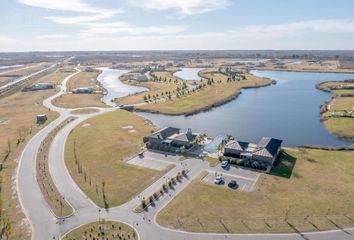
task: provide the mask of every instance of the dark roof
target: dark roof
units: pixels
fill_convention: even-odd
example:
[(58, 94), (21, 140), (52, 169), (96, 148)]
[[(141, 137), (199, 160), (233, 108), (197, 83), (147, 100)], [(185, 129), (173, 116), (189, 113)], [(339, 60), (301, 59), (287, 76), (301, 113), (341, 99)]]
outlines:
[(234, 149), (236, 150), (243, 151), (248, 147), (249, 143), (247, 142), (237, 141), (233, 140), (229, 142), (225, 145), (225, 148)]
[(189, 133), (184, 133), (182, 134), (181, 134), (173, 138), (173, 140), (177, 140), (187, 142), (193, 142), (196, 137), (198, 136), (197, 134)]
[(256, 155), (270, 157), (274, 157), (281, 146), (282, 140), (277, 139), (268, 137), (263, 137), (258, 144), (254, 153)]
[(164, 128), (150, 135), (151, 138), (154, 138), (164, 140), (168, 138), (174, 134), (178, 134), (180, 131), (180, 129), (172, 127), (168, 127)]

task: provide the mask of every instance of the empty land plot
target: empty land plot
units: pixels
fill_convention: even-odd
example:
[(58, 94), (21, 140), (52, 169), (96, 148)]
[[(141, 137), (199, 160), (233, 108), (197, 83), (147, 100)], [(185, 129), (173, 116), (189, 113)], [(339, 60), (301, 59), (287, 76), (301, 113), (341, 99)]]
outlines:
[[(140, 151), (143, 145), (142, 138), (150, 134), (155, 128), (148, 122), (132, 113), (122, 110), (118, 110), (113, 112), (104, 114), (85, 121), (72, 131), (67, 141), (65, 149), (65, 160), (70, 173), (74, 180), (85, 193), (97, 204), (104, 207), (110, 207), (119, 205), (127, 201), (132, 197), (142, 191), (154, 181), (164, 174), (164, 171), (158, 171), (131, 165), (124, 162)], [(123, 127), (129, 125), (129, 128)]]
[[(23, 222), (25, 217), (22, 212), (18, 202), (15, 197), (13, 190), (14, 185), (13, 178), (13, 172), (18, 163), (17, 162), (18, 157), (26, 143), (36, 132), (43, 128), (43, 125), (39, 126), (36, 123), (36, 115), (45, 113), (48, 117), (47, 124), (58, 116), (57, 112), (50, 111), (42, 106), (42, 101), (56, 92), (53, 88), (51, 90), (27, 92), (17, 92), (0, 99), (0, 119), (4, 120), (4, 124), (0, 124), (0, 131), (3, 137), (0, 138), (0, 157), (3, 164), (3, 169), (1, 173), (1, 178), (2, 184), (1, 188), (2, 208), (2, 216), (12, 222), (12, 238), (17, 239), (28, 239), (30, 232)], [(48, 81), (48, 77), (55, 82), (59, 81), (71, 73), (55, 72), (33, 81), (33, 83), (37, 82)]]
[(52, 101), (53, 104), (59, 107), (66, 108), (74, 108), (93, 107), (106, 107), (108, 106), (101, 101), (102, 95), (103, 94), (73, 94), (69, 93), (67, 94), (63, 94), (56, 98)]
[(257, 87), (265, 86), (270, 84), (273, 82), (271, 80), (264, 78), (260, 78), (250, 75), (246, 75), (246, 80), (227, 82), (226, 83), (227, 79), (226, 75), (220, 83), (215, 83), (210, 86), (208, 85), (200, 90), (182, 97), (162, 102), (161, 102), (139, 106), (136, 107), (137, 110), (167, 114), (174, 115), (191, 114), (199, 111), (206, 110), (211, 108), (222, 104), (232, 99), (237, 96), (242, 88)]
[(350, 219), (354, 216), (354, 204), (352, 200), (354, 196), (354, 164), (352, 160), (354, 156), (354, 151), (332, 151), (300, 149), (286, 149), (277, 165), (270, 175), (262, 175), (255, 186), (255, 190), (251, 192), (234, 191), (222, 187), (204, 183), (198, 179), (194, 181), (165, 208), (160, 213), (157, 218), (158, 223), (164, 226), (194, 232), (225, 232), (240, 233), (285, 232), (304, 231), (312, 231), (350, 227), (354, 225)]
[(98, 87), (97, 76), (99, 75), (99, 71), (95, 71), (93, 72), (81, 72), (72, 77), (67, 83), (67, 87), (68, 91), (70, 91), (75, 88), (84, 87), (91, 87), (95, 89), (96, 89), (100, 88)]

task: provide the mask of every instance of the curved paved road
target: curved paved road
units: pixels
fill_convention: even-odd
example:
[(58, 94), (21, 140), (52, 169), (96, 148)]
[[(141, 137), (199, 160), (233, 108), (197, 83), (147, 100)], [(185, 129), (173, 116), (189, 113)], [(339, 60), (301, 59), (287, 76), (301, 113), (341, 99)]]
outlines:
[[(173, 197), (183, 190), (189, 183), (194, 178), (203, 170), (208, 170), (207, 163), (191, 159), (185, 161), (183, 166), (177, 159), (172, 157), (165, 160), (177, 166), (167, 173), (137, 196), (126, 203), (120, 206), (106, 210), (100, 209), (83, 193), (70, 176), (64, 161), (64, 150), (65, 142), (71, 130), (84, 120), (103, 113), (116, 110), (113, 108), (96, 108), (99, 112), (82, 115), (71, 114), (72, 109), (63, 109), (50, 104), (53, 99), (66, 92), (66, 84), (69, 79), (81, 71), (76, 67), (77, 72), (65, 78), (62, 83), (60, 91), (43, 102), (44, 106), (59, 113), (60, 117), (49, 124), (34, 136), (27, 144), (20, 158), (17, 174), (17, 189), (21, 205), (32, 226), (32, 239), (61, 239), (65, 234), (81, 225), (98, 220), (100, 211), (100, 217), (109, 220), (117, 220), (134, 226), (139, 235), (140, 239), (158, 240), (189, 239), (214, 239), (255, 240), (274, 239), (279, 240), (288, 239), (292, 240), (301, 239), (326, 240), (334, 239), (339, 240), (353, 239), (354, 229), (329, 231), (325, 232), (281, 234), (219, 234), (191, 233), (164, 228), (158, 225), (155, 220), (157, 213), (171, 201)], [(56, 218), (45, 201), (36, 180), (36, 156), (41, 143), (49, 133), (69, 116), (76, 116), (77, 118), (61, 129), (53, 140), (49, 153), (49, 170), (54, 183), (60, 192), (74, 209), (73, 215), (64, 219)], [(184, 168), (189, 170), (189, 179), (184, 179), (171, 194), (167, 194), (159, 200), (155, 207), (150, 207), (148, 212), (138, 214), (131, 211), (140, 201), (141, 197), (146, 197), (160, 188), (165, 181), (165, 177), (171, 177)]]

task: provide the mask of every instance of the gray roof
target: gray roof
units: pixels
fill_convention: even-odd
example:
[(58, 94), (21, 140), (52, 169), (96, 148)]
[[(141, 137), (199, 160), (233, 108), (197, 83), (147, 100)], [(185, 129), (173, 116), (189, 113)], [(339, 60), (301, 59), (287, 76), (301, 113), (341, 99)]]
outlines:
[(225, 148), (234, 149), (236, 150), (243, 151), (248, 147), (249, 143), (247, 142), (237, 141), (233, 140), (229, 142), (225, 145)]
[(268, 137), (263, 137), (258, 144), (256, 149), (254, 153), (253, 154), (255, 155), (269, 157), (274, 157), (281, 146), (282, 140), (277, 139)]
[(189, 133), (184, 133), (182, 134), (181, 134), (173, 138), (173, 140), (177, 140), (187, 142), (193, 142), (196, 137), (198, 136), (197, 134)]
[(166, 127), (150, 135), (151, 138), (154, 138), (164, 140), (175, 134), (178, 134), (180, 131), (180, 129), (172, 127)]

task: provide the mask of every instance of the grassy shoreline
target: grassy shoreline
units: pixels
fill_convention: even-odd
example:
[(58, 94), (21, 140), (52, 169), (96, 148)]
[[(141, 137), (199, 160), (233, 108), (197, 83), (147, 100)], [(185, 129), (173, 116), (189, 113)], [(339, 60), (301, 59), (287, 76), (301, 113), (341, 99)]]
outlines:
[(336, 112), (341, 113), (347, 113), (351, 111), (354, 104), (354, 90), (348, 90), (344, 91), (332, 88), (341, 85), (351, 84), (353, 83), (342, 81), (327, 81), (316, 85), (317, 89), (333, 94), (332, 98), (321, 106), (321, 119), (326, 129), (331, 133), (340, 138), (345, 139), (354, 139), (354, 118), (344, 117), (332, 117), (331, 114)]
[(247, 75), (247, 81), (243, 80), (236, 82), (227, 82), (227, 76), (220, 76), (220, 80), (216, 79), (216, 81), (220, 81), (220, 83), (216, 83), (212, 86), (208, 86), (194, 93), (179, 98), (156, 103), (148, 104), (135, 107), (136, 111), (162, 114), (169, 115), (191, 115), (210, 110), (211, 109), (220, 106), (237, 98), (242, 89), (266, 87), (275, 83), (269, 79), (256, 77), (251, 75)]

